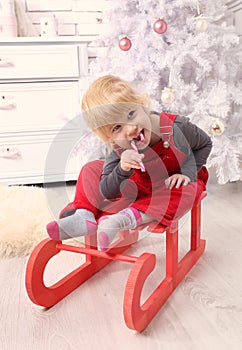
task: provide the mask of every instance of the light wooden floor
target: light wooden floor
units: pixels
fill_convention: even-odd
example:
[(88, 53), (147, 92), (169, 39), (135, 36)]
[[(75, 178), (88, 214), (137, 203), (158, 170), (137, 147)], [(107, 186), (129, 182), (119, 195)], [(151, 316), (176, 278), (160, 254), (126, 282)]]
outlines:
[[(0, 263), (0, 284), (1, 288), (0, 309), (0, 350), (107, 350), (111, 349), (154, 350), (238, 350), (242, 349), (242, 186), (242, 182), (218, 185), (212, 176), (208, 186), (208, 196), (203, 203), (203, 218), (202, 235), (207, 241), (207, 248), (201, 259), (175, 291), (145, 331), (140, 334), (128, 329), (124, 323), (122, 309), (124, 288), (130, 269), (129, 263), (113, 262), (54, 307), (48, 310), (31, 303), (25, 290), (25, 271), (27, 258), (2, 259)], [(152, 235), (143, 239), (130, 249), (128, 253), (137, 255), (143, 251), (159, 252), (157, 267), (145, 284), (144, 297), (146, 297), (159, 282), (164, 271), (164, 236)], [(79, 264), (82, 259), (78, 254), (60, 253), (49, 265), (46, 277), (46, 283), (52, 283), (57, 276), (64, 274)], [(188, 244), (187, 226), (189, 222), (188, 217), (183, 220), (180, 238), (180, 249), (183, 254)]]

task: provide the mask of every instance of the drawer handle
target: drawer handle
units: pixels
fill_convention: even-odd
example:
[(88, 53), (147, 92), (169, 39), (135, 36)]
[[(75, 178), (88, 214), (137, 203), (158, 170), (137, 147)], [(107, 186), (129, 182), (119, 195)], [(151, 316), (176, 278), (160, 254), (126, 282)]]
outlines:
[(5, 59), (4, 59), (0, 57), (0, 66), (1, 68), (5, 68), (14, 67), (14, 63), (12, 61)]
[(21, 152), (18, 148), (12, 147), (13, 148), (5, 147), (0, 147), (0, 157), (3, 158), (13, 159), (21, 157)]
[(12, 103), (8, 104), (0, 105), (0, 110), (12, 110), (17, 108), (15, 107), (17, 107), (15, 103)]
[(2, 95), (0, 101), (0, 110), (11, 110), (16, 109), (17, 106), (15, 102), (14, 101), (14, 96), (12, 96)]

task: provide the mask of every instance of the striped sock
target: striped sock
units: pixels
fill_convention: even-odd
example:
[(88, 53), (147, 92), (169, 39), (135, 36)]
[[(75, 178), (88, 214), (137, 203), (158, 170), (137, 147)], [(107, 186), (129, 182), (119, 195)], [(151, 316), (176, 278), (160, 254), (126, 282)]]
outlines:
[(91, 234), (96, 232), (97, 226), (96, 220), (92, 212), (85, 209), (77, 209), (74, 214), (67, 217), (62, 218), (56, 221), (53, 221), (47, 224), (46, 228), (49, 236), (54, 240), (62, 240), (86, 235)]
[(98, 226), (98, 243), (101, 251), (106, 251), (113, 240), (118, 233), (122, 230), (134, 229), (135, 228), (142, 223), (141, 216), (139, 210), (134, 208), (130, 207), (123, 210), (116, 214), (104, 216), (99, 219)]

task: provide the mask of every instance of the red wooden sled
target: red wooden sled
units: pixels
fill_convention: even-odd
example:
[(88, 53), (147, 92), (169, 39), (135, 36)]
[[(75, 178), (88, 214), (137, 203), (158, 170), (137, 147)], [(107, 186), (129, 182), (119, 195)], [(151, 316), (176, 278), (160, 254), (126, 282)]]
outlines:
[[(118, 260), (134, 264), (127, 280), (124, 296), (124, 303), (123, 307), (124, 317), (127, 327), (140, 332), (146, 328), (146, 327), (168, 298), (173, 291), (194, 265), (204, 252), (206, 241), (200, 238), (201, 224), (201, 201), (206, 195), (205, 191), (199, 200), (191, 210), (191, 232), (190, 249), (182, 259), (178, 262), (178, 221), (175, 221), (171, 227), (166, 227), (152, 223), (146, 225), (147, 230), (151, 232), (162, 233), (166, 232), (166, 275), (158, 286), (152, 293), (145, 302), (141, 305), (141, 298), (143, 286), (147, 278), (154, 268), (156, 264), (156, 255), (146, 252), (137, 257), (123, 254), (125, 250), (138, 240), (138, 231), (143, 229), (145, 225), (137, 227), (134, 231), (122, 231), (119, 238), (110, 248), (107, 252), (102, 252), (97, 249), (97, 236), (95, 235), (85, 237), (85, 248), (64, 244), (60, 241), (55, 241), (48, 238), (42, 241), (33, 251), (28, 262), (26, 272), (26, 287), (28, 295), (33, 302), (44, 307), (49, 307), (53, 306), (113, 260)], [(86, 255), (86, 261), (80, 266), (56, 283), (49, 287), (45, 286), (43, 278), (45, 268), (50, 259), (62, 250), (79, 253)]]

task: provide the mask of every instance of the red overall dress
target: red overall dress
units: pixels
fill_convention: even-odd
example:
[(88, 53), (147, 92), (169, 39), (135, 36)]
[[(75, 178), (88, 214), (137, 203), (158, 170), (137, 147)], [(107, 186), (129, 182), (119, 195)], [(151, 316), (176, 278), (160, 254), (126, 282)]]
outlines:
[[(173, 220), (179, 218), (189, 211), (197, 199), (205, 189), (208, 176), (205, 166), (199, 172), (196, 181), (190, 183), (186, 186), (182, 186), (179, 188), (167, 189), (165, 185), (165, 180), (173, 174), (179, 173), (181, 167), (187, 156), (175, 146), (172, 133), (172, 128), (176, 115), (169, 114), (163, 112), (160, 117), (161, 119), (160, 129), (162, 140), (157, 143), (143, 152), (145, 156), (143, 160), (146, 171), (145, 173), (135, 169), (133, 174), (123, 187), (119, 198), (111, 201), (103, 198), (99, 190), (99, 184), (103, 166), (103, 161), (99, 160), (93, 161), (88, 163), (82, 167), (77, 183), (74, 201), (62, 210), (60, 217), (66, 216), (65, 212), (72, 211), (78, 208), (83, 208), (92, 211), (97, 219), (103, 215), (114, 213), (119, 211), (126, 207), (131, 206), (148, 214), (157, 221), (166, 226), (170, 225)], [(168, 141), (168, 147), (164, 147), (164, 141)]]

